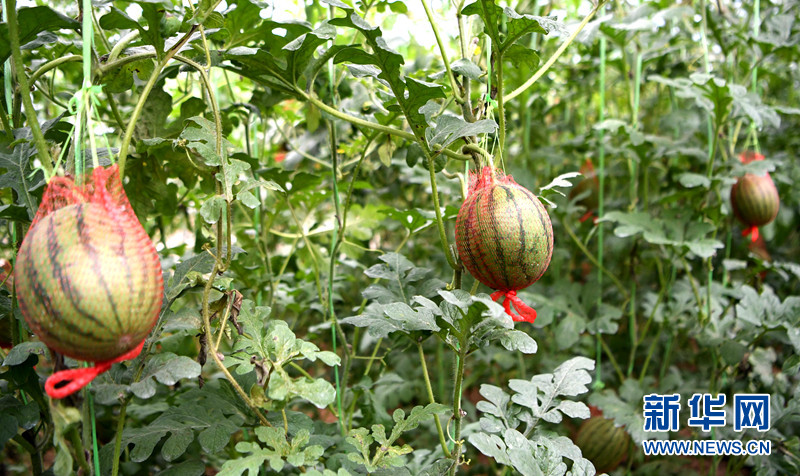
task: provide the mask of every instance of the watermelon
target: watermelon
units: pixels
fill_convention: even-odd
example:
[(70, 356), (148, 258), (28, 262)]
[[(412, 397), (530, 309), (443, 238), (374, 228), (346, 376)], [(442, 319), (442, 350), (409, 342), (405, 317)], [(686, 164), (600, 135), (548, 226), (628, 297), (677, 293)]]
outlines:
[[(511, 176), (496, 175), (489, 167), (485, 167), (479, 177), (474, 177), (470, 193), (460, 208), (456, 222), (456, 243), (459, 256), (466, 269), (478, 280), (489, 287), (495, 289), (513, 301), (518, 290), (528, 287), (541, 277), (549, 265), (553, 250), (553, 230), (547, 211), (535, 195), (515, 182)], [(514, 317), (507, 305), (506, 310)], [(500, 295), (495, 292), (494, 299)]]
[(568, 197), (570, 201), (577, 199), (576, 203), (586, 209), (586, 213), (581, 217), (580, 221), (583, 222), (592, 216), (599, 206), (599, 180), (592, 163), (588, 157), (580, 168), (580, 172), (585, 177), (575, 185), (571, 190)]
[(575, 443), (581, 450), (583, 457), (591, 461), (594, 465), (598, 472), (608, 472), (614, 469), (625, 459), (631, 439), (627, 432), (621, 427), (615, 426), (614, 420), (606, 419), (601, 414), (590, 418), (582, 424), (575, 439)]
[[(731, 190), (730, 196), (731, 204), (734, 214), (747, 227), (743, 232), (743, 236), (751, 235), (752, 242), (759, 238), (758, 228), (773, 221), (777, 215), (780, 205), (780, 200), (776, 186), (768, 173), (760, 176), (748, 173), (738, 178)], [(762, 155), (750, 152), (741, 154), (740, 159), (744, 164), (756, 160), (764, 160)]]
[[(155, 248), (133, 213), (119, 183), (115, 182), (124, 200), (111, 196), (106, 187), (104, 175), (102, 182), (84, 191), (76, 186), (69, 198), (82, 197), (77, 203), (66, 205), (46, 192), (44, 202), (58, 204), (35, 218), (19, 250), (15, 272), (16, 289), (20, 310), (32, 331), (49, 347), (65, 355), (79, 360), (105, 362), (127, 353), (137, 347), (145, 338), (157, 319), (162, 302), (163, 282), (160, 264)], [(63, 186), (48, 185), (54, 190), (64, 190)], [(95, 178), (106, 173), (102, 170)]]

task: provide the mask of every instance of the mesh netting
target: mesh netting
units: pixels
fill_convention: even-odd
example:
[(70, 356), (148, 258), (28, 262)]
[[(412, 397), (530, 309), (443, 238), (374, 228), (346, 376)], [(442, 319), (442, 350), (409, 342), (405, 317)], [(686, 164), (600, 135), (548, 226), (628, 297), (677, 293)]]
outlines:
[[(517, 297), (516, 291), (528, 287), (541, 277), (549, 265), (553, 247), (553, 233), (548, 213), (536, 196), (515, 182), (512, 177), (485, 167), (480, 174), (472, 174), (470, 178), (470, 191), (459, 212), (456, 225), (456, 242), (460, 259), (469, 272), (478, 280), (489, 287), (498, 290), (492, 296), (496, 301), (505, 298), (504, 306), (514, 320), (533, 322), (537, 313)], [(517, 310), (516, 314), (511, 311), (511, 305)]]
[(75, 359), (96, 362), (94, 367), (62, 371), (51, 376), (46, 383), (46, 390), (51, 397), (62, 398), (78, 390), (116, 362), (136, 357), (159, 314), (163, 292), (163, 282), (159, 258), (154, 246), (136, 217), (122, 187), (117, 165), (106, 168), (96, 168), (80, 182), (68, 177), (55, 177), (48, 183), (42, 202), (21, 245), (14, 274), (20, 310), (34, 333), (50, 348)]
[[(759, 187), (761, 198), (766, 200), (773, 199), (775, 203), (779, 202), (778, 193), (768, 172), (764, 177), (756, 177), (750, 174), (740, 177), (731, 189), (731, 202), (734, 213), (746, 226), (741, 233), (742, 237), (750, 237), (752, 245), (759, 241), (763, 242), (760, 238), (759, 226), (771, 222), (777, 214), (777, 208), (774, 210), (776, 214), (771, 217), (764, 217), (747, 206), (737, 199), (737, 189), (745, 183), (744, 187), (754, 189)], [(761, 161), (765, 158), (762, 154), (752, 151), (744, 151), (738, 156), (742, 164), (748, 164), (755, 161)], [(760, 218), (756, 219), (752, 216), (754, 214)]]

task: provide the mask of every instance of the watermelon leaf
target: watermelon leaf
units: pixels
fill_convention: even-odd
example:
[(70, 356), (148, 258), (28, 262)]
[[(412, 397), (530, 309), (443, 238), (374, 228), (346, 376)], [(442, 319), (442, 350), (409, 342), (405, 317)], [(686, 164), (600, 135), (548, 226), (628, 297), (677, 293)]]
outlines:
[(142, 377), (139, 381), (131, 384), (130, 389), (136, 396), (143, 399), (147, 399), (155, 395), (156, 391), (156, 385), (154, 379), (163, 384), (169, 386), (174, 385), (181, 379), (193, 379), (200, 375), (201, 371), (200, 365), (195, 361), (185, 356), (179, 356), (169, 352), (163, 352), (154, 355), (148, 359), (143, 372)]
[(236, 445), (236, 450), (241, 453), (250, 453), (250, 455), (226, 461), (218, 474), (222, 476), (239, 476), (246, 472), (251, 475), (255, 475), (259, 473), (260, 468), (268, 464), (273, 471), (281, 471), (286, 464), (297, 467), (316, 464), (323, 453), (323, 447), (318, 445), (308, 445), (310, 437), (308, 430), (300, 430), (289, 442), (282, 428), (261, 426), (255, 429), (255, 433), (258, 439), (262, 444), (255, 442), (241, 442)]

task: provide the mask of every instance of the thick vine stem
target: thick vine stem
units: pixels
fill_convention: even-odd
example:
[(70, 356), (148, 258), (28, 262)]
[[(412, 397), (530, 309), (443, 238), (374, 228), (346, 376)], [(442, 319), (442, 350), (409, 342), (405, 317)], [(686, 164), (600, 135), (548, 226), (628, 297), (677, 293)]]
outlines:
[[(206, 341), (211, 348), (207, 350), (217, 366), (247, 405), (255, 414), (263, 426), (272, 426), (266, 419), (261, 412), (227, 369), (219, 357), (217, 348), (213, 346), (213, 335), (211, 332), (210, 318), (209, 299), (211, 289), (219, 270), (219, 263), (217, 262), (214, 267), (210, 276), (206, 283), (203, 293), (203, 303), (202, 314)], [(224, 325), (223, 321), (220, 325)]]
[(70, 62), (82, 62), (82, 55), (70, 55), (62, 57), (49, 61), (41, 66), (31, 75), (30, 80), (31, 84), (35, 83), (38, 79), (40, 77), (47, 72), (63, 64)]
[(448, 242), (446, 231), (444, 227), (444, 223), (440, 207), (435, 175), (434, 162), (433, 158), (428, 158), (428, 166), (431, 182), (433, 203), (441, 244), (448, 263), (455, 271), (461, 269), (451, 252)]
[(121, 38), (114, 46), (110, 52), (108, 57), (108, 61), (114, 61), (119, 55), (133, 40), (137, 38), (139, 34), (139, 30), (133, 30)]
[(31, 98), (30, 89), (30, 84), (26, 75), (22, 58), (22, 52), (20, 48), (19, 29), (16, 10), (16, 4), (15, 0), (5, 0), (5, 8), (7, 15), (7, 24), (9, 40), (9, 44), (15, 69), (15, 75), (20, 86), (20, 92), (22, 101), (26, 114), (28, 123), (36, 145), (37, 153), (48, 180), (54, 173), (51, 159), (46, 141), (39, 125), (35, 109)]
[(454, 461), (450, 471), (450, 476), (455, 476), (460, 463), (461, 451), (463, 444), (461, 440), (461, 433), (463, 418), (461, 404), (464, 368), (464, 363), (467, 353), (465, 349), (460, 349), (458, 356), (458, 363), (456, 373), (456, 380), (454, 388), (453, 415), (455, 422), (455, 426), (454, 439), (455, 443), (454, 450), (451, 455)]
[(511, 101), (535, 83), (540, 77), (544, 75), (583, 29), (600, 8), (607, 2), (601, 0), (595, 7), (583, 20), (578, 27), (570, 36), (556, 51), (547, 61), (546, 63), (539, 68), (533, 76), (520, 86), (505, 97), (505, 101)]
[(156, 52), (143, 52), (126, 56), (112, 61), (110, 60), (104, 64), (100, 65), (96, 74), (97, 77), (101, 77), (108, 73), (129, 63), (149, 58), (156, 58)]

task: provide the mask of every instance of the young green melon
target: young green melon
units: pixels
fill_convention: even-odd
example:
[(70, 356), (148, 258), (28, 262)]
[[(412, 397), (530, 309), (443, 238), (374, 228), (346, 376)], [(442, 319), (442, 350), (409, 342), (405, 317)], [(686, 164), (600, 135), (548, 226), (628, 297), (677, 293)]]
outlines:
[(758, 176), (751, 174), (747, 174), (739, 178), (732, 188), (730, 197), (733, 210), (738, 219), (748, 226), (761, 226), (769, 223), (776, 218), (780, 205), (780, 200), (777, 189), (771, 177), (767, 174), (763, 176)]
[(581, 449), (583, 457), (591, 461), (599, 473), (613, 470), (625, 459), (630, 441), (630, 435), (621, 427), (616, 427), (613, 420), (607, 419), (602, 416), (594, 416), (582, 423), (575, 440), (575, 444)]
[(456, 243), (460, 259), (469, 272), (488, 287), (502, 291), (518, 290), (529, 286), (539, 279), (548, 267), (553, 251), (553, 233), (550, 218), (545, 208), (534, 194), (514, 182), (510, 176), (497, 177), (485, 170), (459, 210), (456, 223)]
[(81, 203), (60, 208), (44, 216), (31, 227), (20, 248), (15, 274), (17, 294), (21, 312), (34, 333), (48, 346), (63, 354), (77, 359), (96, 362), (110, 360), (131, 350), (145, 338), (154, 324), (161, 306), (163, 286), (160, 264), (155, 248), (144, 230), (133, 215), (117, 213), (112, 217), (103, 206), (93, 203)]
[(570, 200), (578, 199), (577, 204), (582, 206), (586, 209), (587, 213), (593, 213), (599, 206), (599, 180), (596, 172), (590, 159), (586, 159), (580, 168), (580, 172), (585, 177), (577, 183), (570, 191), (568, 198)]

